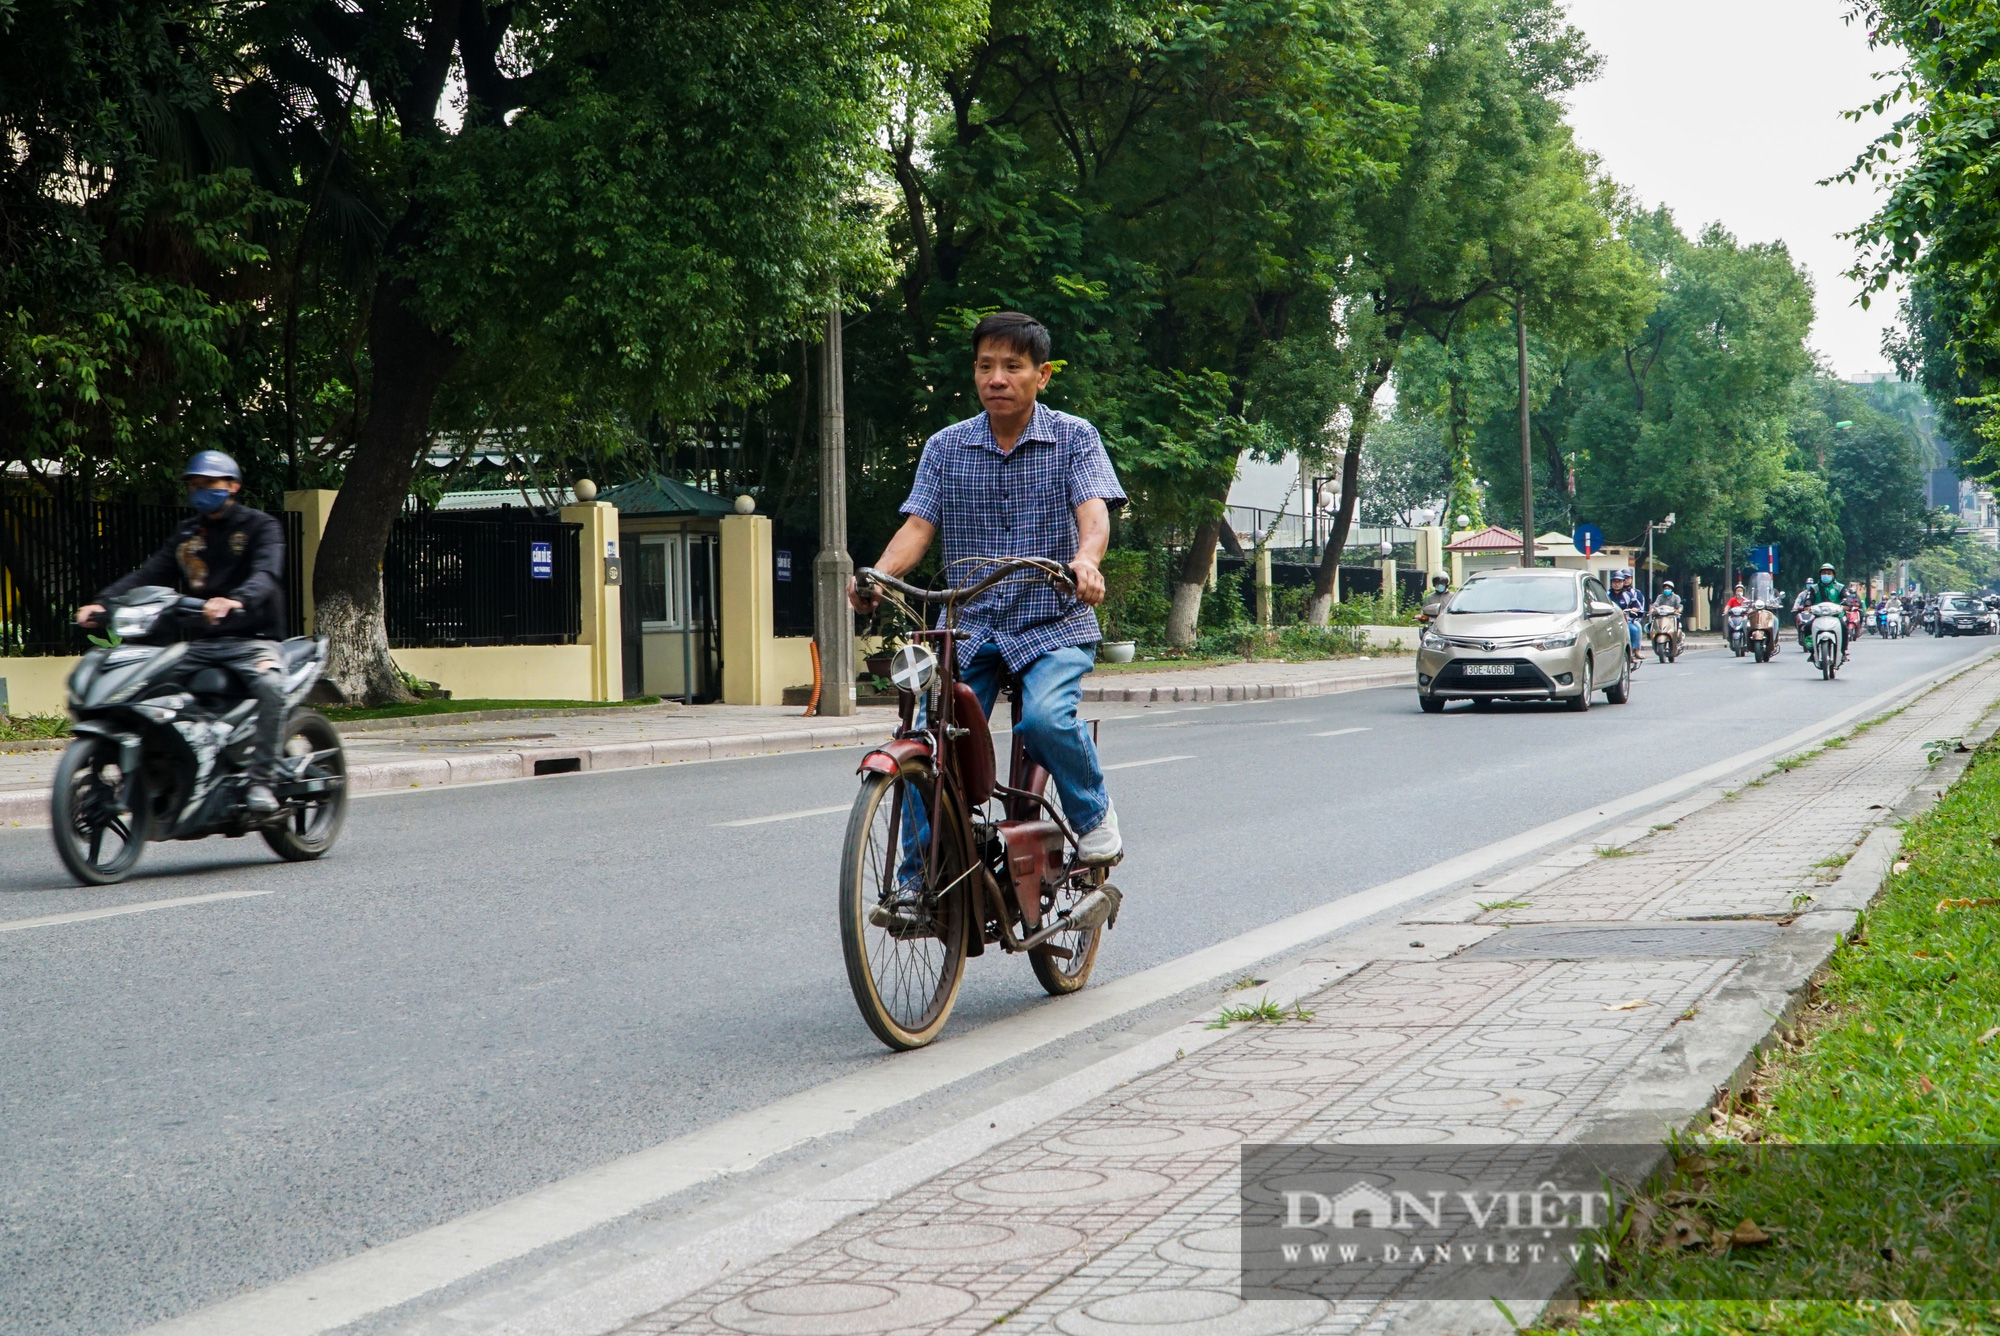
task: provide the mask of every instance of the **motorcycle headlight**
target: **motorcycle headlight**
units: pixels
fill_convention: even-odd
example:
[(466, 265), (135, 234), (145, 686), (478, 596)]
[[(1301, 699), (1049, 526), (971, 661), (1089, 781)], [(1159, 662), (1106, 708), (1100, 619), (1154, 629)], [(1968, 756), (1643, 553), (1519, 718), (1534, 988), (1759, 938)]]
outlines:
[(1576, 632), (1572, 631), (1563, 634), (1547, 637), (1537, 642), (1536, 647), (1541, 650), (1552, 650), (1572, 647), (1576, 643), (1577, 637)]
[(157, 604), (118, 607), (111, 613), (111, 625), (114, 632), (121, 639), (149, 634), (161, 611)]
[(1432, 650), (1442, 650), (1448, 648), (1449, 642), (1446, 637), (1439, 633), (1427, 630), (1422, 637), (1422, 644), (1424, 648)]

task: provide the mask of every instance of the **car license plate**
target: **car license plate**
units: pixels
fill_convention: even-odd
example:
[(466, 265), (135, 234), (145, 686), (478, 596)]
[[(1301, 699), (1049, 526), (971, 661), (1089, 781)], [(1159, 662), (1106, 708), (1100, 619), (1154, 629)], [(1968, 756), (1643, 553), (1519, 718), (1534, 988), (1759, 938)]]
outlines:
[(1466, 664), (1462, 671), (1467, 676), (1514, 676), (1513, 665), (1504, 663), (1492, 664)]

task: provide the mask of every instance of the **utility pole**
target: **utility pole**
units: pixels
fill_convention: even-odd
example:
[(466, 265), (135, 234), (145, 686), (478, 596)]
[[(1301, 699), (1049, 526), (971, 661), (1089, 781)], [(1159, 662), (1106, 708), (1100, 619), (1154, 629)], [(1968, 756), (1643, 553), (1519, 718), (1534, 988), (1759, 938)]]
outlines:
[(844, 380), (841, 310), (837, 300), (829, 307), (821, 355), (820, 469), (820, 511), (821, 549), (815, 559), (815, 638), (820, 664), (821, 688), (817, 713), (822, 716), (851, 716), (855, 710), (854, 619), (845, 593), (854, 568), (847, 547), (847, 517), (845, 493)]
[(1529, 568), (1535, 565), (1535, 540), (1529, 392), (1530, 388), (1523, 294), (1517, 289), (1514, 302), (1517, 332), (1517, 352), (1522, 503), (1522, 547), (1521, 564)]

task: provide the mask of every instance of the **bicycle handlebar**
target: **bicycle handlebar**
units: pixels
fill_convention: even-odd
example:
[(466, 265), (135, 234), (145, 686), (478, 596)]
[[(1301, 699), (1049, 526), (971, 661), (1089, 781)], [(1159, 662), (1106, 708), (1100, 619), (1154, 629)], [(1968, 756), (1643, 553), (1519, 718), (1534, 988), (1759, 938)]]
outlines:
[(872, 583), (879, 583), (913, 600), (927, 604), (958, 602), (973, 598), (1015, 574), (1030, 571), (1039, 574), (1059, 592), (1074, 596), (1076, 587), (1073, 574), (1065, 567), (1047, 558), (1014, 557), (1008, 558), (973, 559), (990, 562), (995, 569), (969, 586), (935, 590), (923, 589), (872, 568), (860, 568), (856, 573), (856, 589), (865, 592)]

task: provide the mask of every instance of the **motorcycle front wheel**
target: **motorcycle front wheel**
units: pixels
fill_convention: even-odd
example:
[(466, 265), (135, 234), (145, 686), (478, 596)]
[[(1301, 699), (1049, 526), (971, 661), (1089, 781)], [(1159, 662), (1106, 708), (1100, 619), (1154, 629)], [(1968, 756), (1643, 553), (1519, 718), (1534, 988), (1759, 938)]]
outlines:
[(269, 847), (286, 861), (310, 861), (321, 857), (331, 849), (344, 822), (347, 801), (344, 749), (333, 725), (317, 712), (300, 710), (292, 714), (281, 742), (281, 755), (289, 759), (312, 756), (299, 779), (328, 781), (321, 791), (300, 795), (295, 805), (288, 800), (286, 810), (260, 833)]
[(958, 815), (947, 807), (942, 813), (935, 873), (926, 867), (932, 820), (941, 818), (931, 801), (942, 786), (913, 775), (866, 774), (850, 815), (840, 870), (838, 906), (843, 953), (853, 996), (867, 1026), (883, 1044), (900, 1051), (932, 1043), (948, 1020), (962, 981), (970, 931), (979, 931), (979, 921), (971, 911), (976, 890), (968, 852), (960, 847)]
[(143, 853), (150, 827), (150, 802), (141, 779), (135, 786), (134, 808), (125, 811), (121, 795), (125, 787), (117, 743), (97, 736), (78, 737), (63, 753), (54, 778), (51, 799), (52, 829), (59, 857), (73, 876), (86, 885), (101, 886), (119, 883), (134, 869)]

